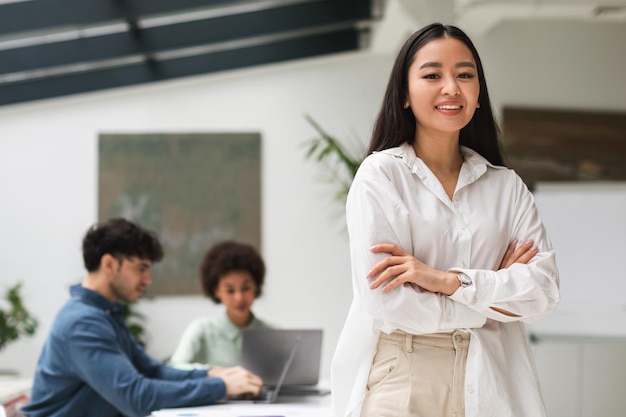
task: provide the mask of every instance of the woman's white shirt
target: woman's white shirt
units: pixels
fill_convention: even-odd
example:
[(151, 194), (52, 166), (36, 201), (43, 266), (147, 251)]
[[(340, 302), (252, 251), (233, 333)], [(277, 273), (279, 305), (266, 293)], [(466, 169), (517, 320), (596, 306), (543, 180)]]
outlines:
[[(464, 160), (452, 201), (448, 197), (439, 181), (408, 144), (369, 155), (361, 164), (348, 195), (346, 214), (349, 235), (354, 298), (334, 355), (331, 376), (335, 417), (359, 416), (379, 332), (389, 333), (397, 329), (416, 334), (446, 332), (461, 328), (469, 329), (472, 335), (467, 363), (465, 387), (466, 417), (507, 416), (542, 417), (545, 413), (524, 323), (530, 323), (552, 312), (559, 302), (559, 280), (554, 253), (531, 194), (521, 179), (510, 169), (494, 166), (474, 151), (461, 147)], [(367, 277), (370, 268), (387, 255), (371, 253), (370, 248), (379, 243), (394, 243), (434, 269), (462, 272), (473, 278), (473, 285), (458, 290), (451, 296), (425, 291), (415, 285), (407, 284), (386, 294), (379, 289), (371, 291)], [(515, 264), (506, 269), (496, 271), (509, 244), (516, 238), (522, 242), (532, 238), (540, 251), (527, 265)], [(499, 313), (489, 307), (496, 307), (515, 313), (519, 318)]]

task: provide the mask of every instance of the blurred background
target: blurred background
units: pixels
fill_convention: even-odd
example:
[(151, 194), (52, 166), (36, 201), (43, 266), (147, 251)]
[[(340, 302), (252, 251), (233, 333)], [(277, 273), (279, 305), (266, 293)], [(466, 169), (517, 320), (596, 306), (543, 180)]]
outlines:
[[(68, 297), (68, 286), (83, 279), (80, 242), (87, 227), (104, 216), (103, 199), (115, 200), (102, 179), (114, 177), (113, 184), (132, 184), (112, 174), (128, 171), (108, 164), (116, 154), (103, 152), (107, 138), (158, 139), (167, 146), (187, 138), (257, 138), (251, 161), (232, 171), (207, 156), (205, 164), (215, 169), (201, 170), (203, 158), (181, 159), (177, 146), (146, 162), (146, 168), (127, 175), (139, 178), (142, 172), (170, 172), (167, 186), (155, 187), (155, 174), (132, 189), (129, 216), (147, 223), (169, 242), (194, 242), (198, 254), (213, 240), (226, 237), (242, 238), (258, 246), (268, 266), (265, 293), (255, 304), (255, 313), (280, 327), (324, 329), (321, 378), (328, 381), (330, 360), (352, 298), (347, 234), (343, 222), (342, 202), (328, 165), (306, 156), (309, 145), (320, 134), (310, 120), (358, 155), (368, 141), (395, 56), (405, 39), (421, 26), (436, 21), (458, 25), (471, 36), (482, 58), (494, 110), (504, 131), (505, 147), (511, 166), (526, 174), (556, 249), (562, 284), (562, 303), (555, 314), (529, 328), (550, 417), (618, 417), (624, 416), (626, 376), (626, 283), (620, 267), (626, 248), (626, 185), (623, 170), (626, 153), (626, 0), (286, 0), (263, 1), (177, 0), (0, 0), (0, 261), (0, 296), (19, 282), (23, 304), (40, 323), (34, 335), (22, 337), (0, 348), (0, 370), (29, 379), (54, 316)], [(142, 315), (147, 351), (159, 359), (170, 356), (188, 322), (217, 308), (193, 286), (194, 260), (188, 260), (187, 270), (162, 276), (173, 288), (151, 294), (133, 307)], [(234, 226), (220, 228), (197, 219), (189, 206), (213, 203), (230, 195), (214, 183), (246, 173), (246, 180), (233, 181), (238, 199), (220, 209), (232, 217), (216, 222)], [(140, 197), (149, 189), (155, 190), (159, 211), (145, 209)], [(183, 197), (169, 197), (176, 186), (187, 190)], [(11, 303), (0, 297), (0, 309), (7, 309)], [(175, 287), (178, 281), (187, 283), (184, 290)], [(165, 256), (178, 257), (171, 248)]]

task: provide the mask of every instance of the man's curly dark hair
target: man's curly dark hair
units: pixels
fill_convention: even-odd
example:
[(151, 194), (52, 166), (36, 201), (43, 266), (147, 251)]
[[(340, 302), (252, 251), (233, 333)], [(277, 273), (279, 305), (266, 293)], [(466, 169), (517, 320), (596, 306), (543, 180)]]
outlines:
[(82, 241), (82, 248), (84, 265), (89, 272), (97, 271), (100, 266), (101, 259), (105, 254), (109, 254), (121, 261), (131, 257), (150, 260), (154, 263), (160, 261), (163, 257), (163, 249), (158, 239), (154, 233), (134, 223), (123, 218), (115, 218), (95, 224), (88, 229)]

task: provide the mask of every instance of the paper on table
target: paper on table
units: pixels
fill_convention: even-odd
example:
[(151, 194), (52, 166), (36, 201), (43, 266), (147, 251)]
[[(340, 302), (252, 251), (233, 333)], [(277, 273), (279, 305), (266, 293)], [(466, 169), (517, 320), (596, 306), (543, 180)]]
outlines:
[(330, 416), (330, 410), (326, 407), (292, 404), (251, 404), (249, 405), (216, 405), (197, 407), (170, 409), (166, 409), (152, 412), (151, 416), (160, 417), (323, 417)]

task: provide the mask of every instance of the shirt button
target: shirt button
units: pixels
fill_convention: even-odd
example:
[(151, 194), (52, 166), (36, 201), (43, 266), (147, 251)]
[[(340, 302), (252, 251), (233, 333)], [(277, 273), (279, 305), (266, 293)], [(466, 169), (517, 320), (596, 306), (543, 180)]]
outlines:
[(470, 394), (474, 393), (474, 391), (473, 386), (469, 385), (468, 387), (468, 391)]
[(461, 224), (460, 227), (461, 230), (464, 230), (466, 226), (463, 224)]
[(466, 263), (465, 262), (461, 262), (461, 265), (464, 269), (466, 267)]

